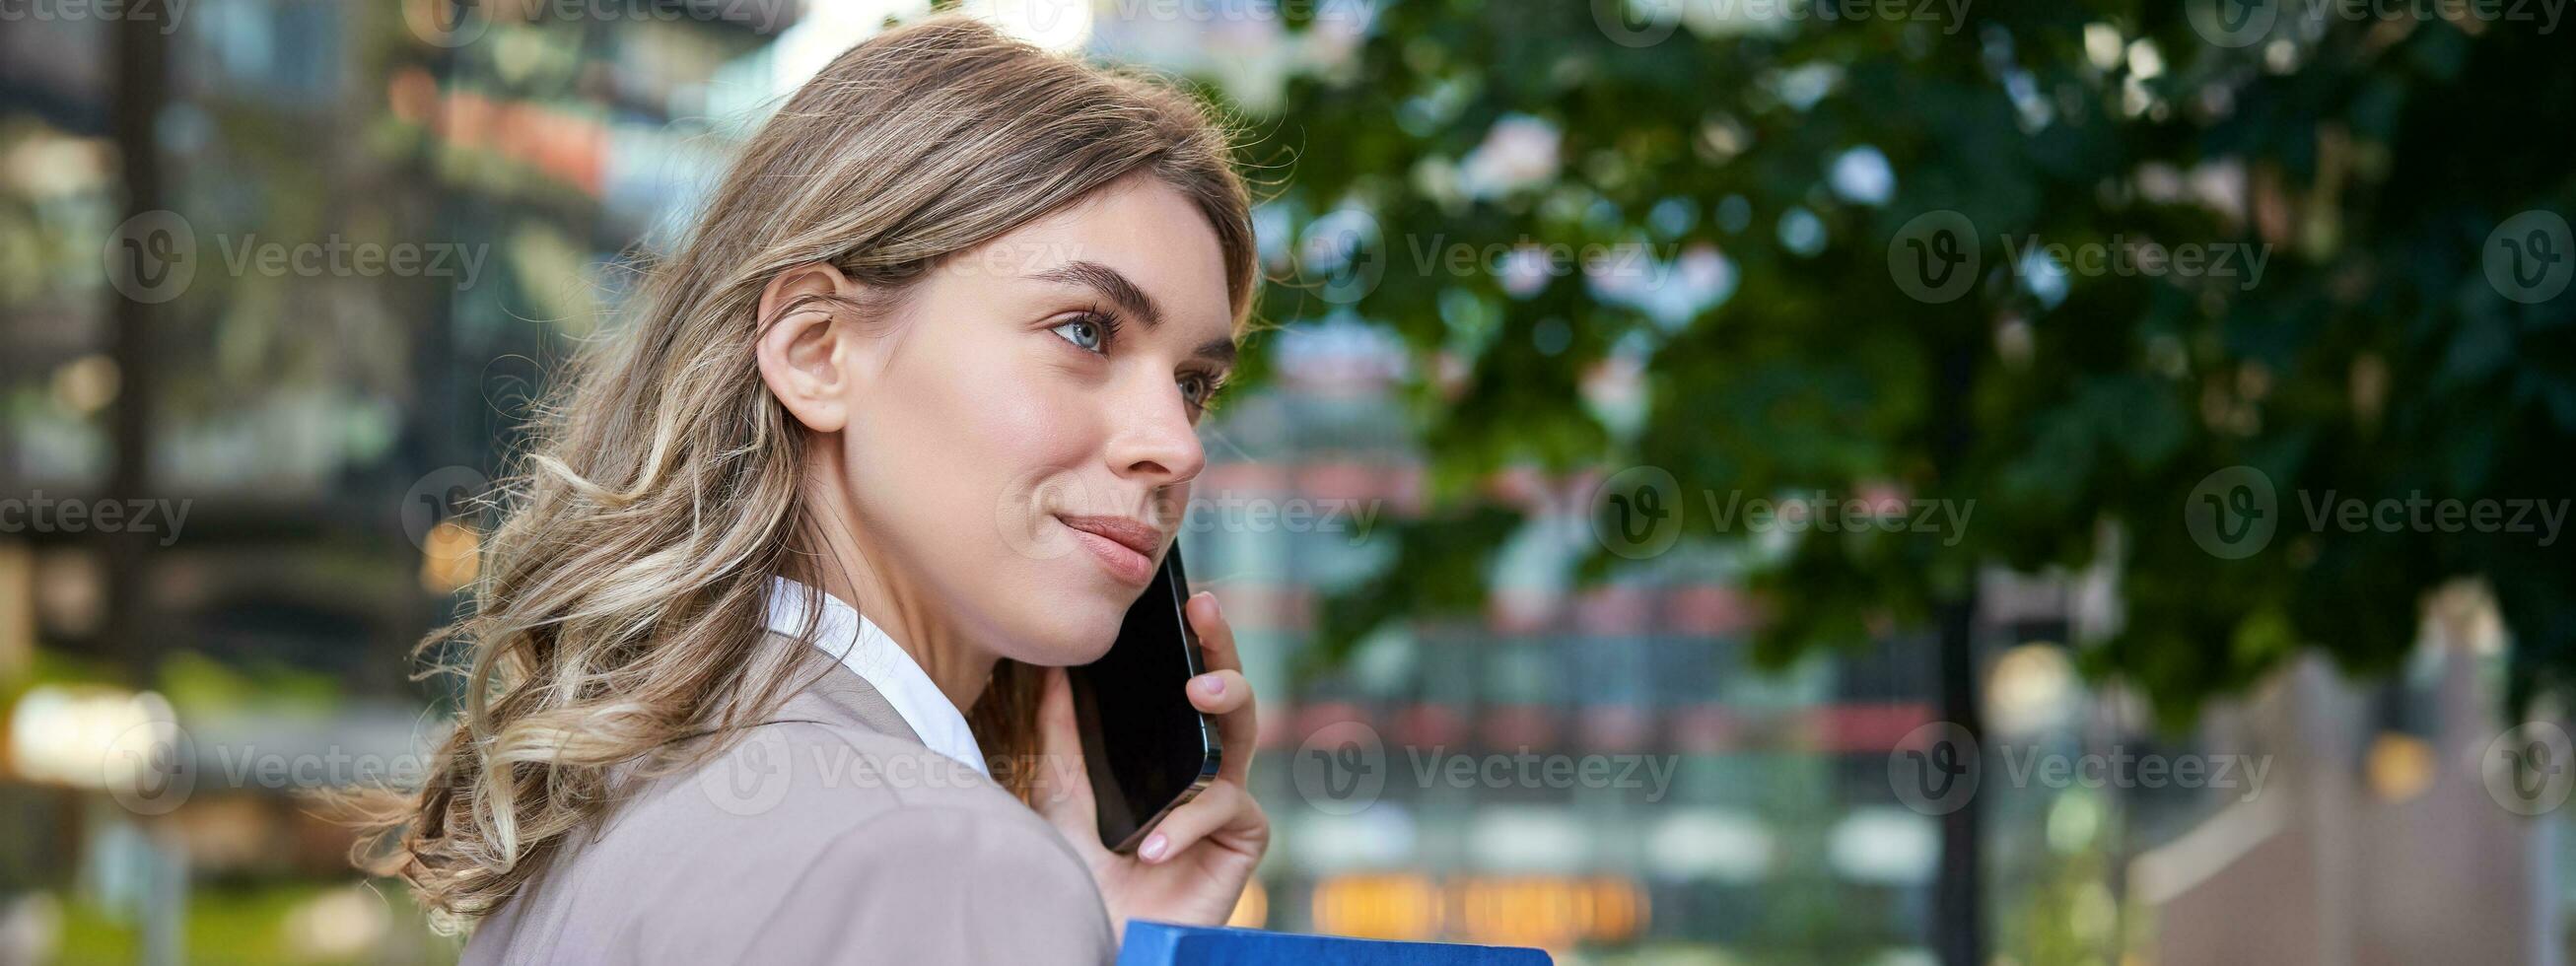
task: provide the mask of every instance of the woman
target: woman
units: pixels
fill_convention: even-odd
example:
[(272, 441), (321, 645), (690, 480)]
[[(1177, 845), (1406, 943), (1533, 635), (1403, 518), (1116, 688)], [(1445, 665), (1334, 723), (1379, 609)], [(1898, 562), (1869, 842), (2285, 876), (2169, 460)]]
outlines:
[(1017, 44), (970, 20), (939, 18), (883, 34), (840, 56), (751, 138), (685, 245), (655, 276), (631, 329), (587, 356), (545, 423), (483, 560), (475, 615), (422, 645), (464, 644), (465, 706), (422, 791), (378, 824), (374, 866), (407, 879), (446, 927), (474, 926), (466, 962), (1103, 962), (1127, 918), (1213, 924), (1225, 920), (1267, 844), (1267, 821), (1242, 784), (1252, 750), (1253, 700), (1216, 601), (1201, 593), (1186, 606), (1213, 670), (1188, 684), (1190, 700), (1221, 721), (1224, 772), (1129, 856), (1101, 847), (1063, 669), (1101, 656), (1170, 544), (1188, 485), (1205, 463), (1193, 427), (1226, 376), (1257, 277), (1246, 199), (1222, 134), (1186, 95)]

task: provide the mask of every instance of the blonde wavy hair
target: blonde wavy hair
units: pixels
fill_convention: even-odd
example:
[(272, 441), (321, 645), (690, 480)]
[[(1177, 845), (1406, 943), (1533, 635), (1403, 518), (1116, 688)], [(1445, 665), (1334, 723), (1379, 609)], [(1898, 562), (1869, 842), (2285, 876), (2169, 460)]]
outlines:
[[(457, 933), (493, 911), (544, 870), (572, 833), (598, 822), (620, 801), (627, 774), (669, 774), (719, 752), (804, 685), (798, 661), (762, 644), (766, 589), (775, 574), (812, 580), (821, 544), (799, 495), (807, 432), (771, 396), (755, 366), (759, 298), (771, 278), (799, 264), (830, 262), (869, 294), (829, 309), (879, 317), (933, 267), (1132, 174), (1160, 178), (1196, 204), (1221, 242), (1238, 333), (1246, 322), (1257, 271), (1246, 187), (1232, 165), (1232, 134), (1191, 96), (1157, 80), (1050, 54), (953, 15), (916, 22), (857, 44), (801, 88), (745, 145), (680, 250), (650, 271), (629, 328), (584, 350), (536, 421), (514, 476), (491, 499), (500, 521), (483, 545), (471, 616), (429, 634), (413, 652), (424, 678), (453, 674), (462, 684), (457, 726), (432, 754), (423, 788), (386, 792), (357, 808), (362, 834), (351, 856), (364, 870), (406, 879), (442, 933)], [(1035, 671), (1006, 659), (969, 715), (978, 740), (996, 759), (1034, 754)]]

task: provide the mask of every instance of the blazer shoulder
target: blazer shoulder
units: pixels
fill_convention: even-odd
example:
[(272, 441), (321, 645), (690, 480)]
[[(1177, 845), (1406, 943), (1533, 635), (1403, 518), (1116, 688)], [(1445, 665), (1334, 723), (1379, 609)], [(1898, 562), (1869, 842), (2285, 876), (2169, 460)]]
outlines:
[[(1004, 962), (1046, 964), (1102, 964), (1114, 959), (1116, 942), (1103, 899), (1084, 861), (1053, 825), (978, 771), (907, 740), (842, 722), (786, 720), (763, 725), (692, 778), (728, 828), (738, 812), (750, 817), (767, 837), (763, 899), (754, 910), (735, 909), (732, 896), (710, 896), (648, 931), (694, 931), (740, 945), (705, 947), (710, 962)], [(699, 847), (723, 851), (730, 832), (698, 837)], [(683, 864), (723, 867), (731, 860), (718, 856), (711, 863), (685, 859)]]
[(782, 717), (745, 729), (722, 749), (688, 767), (646, 781), (602, 828), (602, 840), (619, 834), (626, 824), (660, 827), (655, 839), (699, 825), (731, 837), (750, 829), (757, 836), (792, 840), (798, 846), (810, 846), (885, 813), (905, 808), (934, 807), (1033, 820), (1037, 817), (1000, 784), (971, 767), (904, 738), (888, 735), (859, 724), (823, 718)]
[[(913, 919), (965, 928), (968, 920), (936, 920), (917, 905), (941, 894), (964, 908), (1029, 923), (1077, 950), (1108, 934), (1104, 906), (1082, 860), (1056, 829), (982, 773), (921, 746), (850, 722), (781, 718), (743, 730), (730, 745), (689, 767), (644, 779), (593, 833), (577, 833), (569, 848), (500, 915), (477, 929), (478, 962), (597, 955), (600, 962), (845, 961), (814, 935), (819, 930), (856, 937), (886, 933)], [(987, 961), (982, 954), (887, 956), (880, 951), (866, 961)], [(1039, 962), (1071, 962), (1060, 952), (1031, 958)], [(996, 907), (993, 896), (1017, 898)]]
[(1102, 898), (1082, 859), (1043, 821), (998, 821), (976, 809), (937, 804), (893, 810), (851, 827), (816, 852), (767, 918), (747, 935), (738, 962), (1004, 962), (1054, 964), (1103, 964), (1115, 957), (1116, 943)]

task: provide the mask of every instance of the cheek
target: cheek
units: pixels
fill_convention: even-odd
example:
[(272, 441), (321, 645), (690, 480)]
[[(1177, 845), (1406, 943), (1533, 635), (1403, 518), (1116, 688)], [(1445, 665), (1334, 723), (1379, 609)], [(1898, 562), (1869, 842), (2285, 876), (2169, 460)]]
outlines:
[(1024, 364), (1001, 371), (987, 371), (972, 378), (972, 389), (954, 394), (944, 422), (928, 428), (957, 471), (958, 490), (993, 496), (1009, 484), (1024, 484), (1029, 478), (1065, 476), (1095, 450), (1089, 425), (1078, 405), (1081, 396), (1067, 381), (1044, 367)]
[(1019, 546), (1044, 533), (1027, 509), (1035, 488), (1069, 477), (1093, 449), (1074, 387), (1061, 373), (1026, 358), (1011, 346), (961, 345), (940, 353), (921, 353), (884, 382), (872, 409), (872, 438), (849, 455), (856, 465), (875, 468), (872, 488), (892, 497), (881, 502), (894, 518), (885, 524), (916, 531), (925, 543), (964, 563), (1001, 553), (1045, 557), (1044, 549)]
[[(917, 500), (912, 524), (935, 582), (948, 590), (955, 616), (1003, 648), (1004, 656), (1044, 665), (1087, 664), (1115, 638), (1125, 603), (1104, 598), (1085, 551), (1071, 530), (1054, 521), (1052, 512), (1104, 503), (1100, 494), (1087, 492), (1102, 430), (1083, 404), (1090, 398), (1077, 379), (1040, 362), (981, 373), (943, 390), (924, 390), (924, 411), (915, 413), (916, 443), (935, 475), (916, 475)], [(930, 520), (954, 521), (948, 525), (921, 525)]]

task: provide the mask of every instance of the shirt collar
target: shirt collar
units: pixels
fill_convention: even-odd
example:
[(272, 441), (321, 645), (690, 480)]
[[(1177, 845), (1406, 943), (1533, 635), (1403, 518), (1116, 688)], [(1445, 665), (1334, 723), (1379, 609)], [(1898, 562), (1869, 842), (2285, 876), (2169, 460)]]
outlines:
[(793, 638), (804, 628), (809, 600), (819, 599), (823, 610), (809, 642), (836, 657), (886, 699), (927, 748), (968, 765), (990, 778), (988, 765), (964, 715), (911, 656), (875, 624), (844, 601), (787, 577), (772, 577), (767, 604), (767, 628)]

